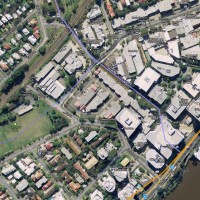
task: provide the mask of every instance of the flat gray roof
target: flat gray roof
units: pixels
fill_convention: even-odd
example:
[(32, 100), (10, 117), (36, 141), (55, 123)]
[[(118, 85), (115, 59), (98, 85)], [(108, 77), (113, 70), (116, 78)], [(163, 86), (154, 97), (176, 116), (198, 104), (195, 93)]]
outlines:
[(170, 105), (166, 111), (173, 119), (177, 119), (181, 113), (185, 110), (187, 105), (188, 105), (191, 100), (182, 90), (179, 90), (172, 99)]
[(45, 77), (54, 67), (53, 63), (51, 62), (50, 62), (44, 66), (40, 72), (39, 72), (35, 75), (37, 82), (41, 81), (41, 79)]
[(149, 92), (148, 96), (158, 102), (160, 105), (166, 100), (167, 96), (165, 90), (164, 92), (164, 88), (158, 85), (157, 85)]
[(61, 63), (65, 58), (71, 50), (71, 47), (67, 45), (66, 45), (54, 56), (53, 60), (57, 63)]

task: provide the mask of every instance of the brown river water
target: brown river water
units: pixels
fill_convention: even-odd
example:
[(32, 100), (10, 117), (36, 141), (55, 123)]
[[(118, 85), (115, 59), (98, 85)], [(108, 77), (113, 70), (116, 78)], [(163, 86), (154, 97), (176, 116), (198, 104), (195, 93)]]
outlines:
[(192, 161), (190, 161), (187, 166), (187, 170), (184, 176), (182, 181), (179, 185), (170, 195), (165, 198), (165, 200), (200, 200), (200, 161), (195, 167), (192, 163)]

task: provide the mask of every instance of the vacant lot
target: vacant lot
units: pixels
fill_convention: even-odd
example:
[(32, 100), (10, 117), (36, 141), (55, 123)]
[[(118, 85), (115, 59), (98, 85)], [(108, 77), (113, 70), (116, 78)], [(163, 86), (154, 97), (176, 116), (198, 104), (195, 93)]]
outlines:
[(40, 101), (38, 103), (39, 106), (34, 108), (33, 110), (26, 114), (22, 116), (21, 117), (17, 116), (16, 122), (10, 124), (5, 126), (0, 127), (0, 142), (4, 141), (17, 137), (17, 138), (12, 141), (5, 144), (1, 144), (0, 147), (0, 157), (4, 155), (7, 151), (15, 150), (25, 145), (30, 143), (43, 136), (47, 135), (52, 127), (51, 121), (47, 115), (45, 115), (38, 120), (37, 120), (44, 111), (48, 109), (48, 107), (44, 102)]

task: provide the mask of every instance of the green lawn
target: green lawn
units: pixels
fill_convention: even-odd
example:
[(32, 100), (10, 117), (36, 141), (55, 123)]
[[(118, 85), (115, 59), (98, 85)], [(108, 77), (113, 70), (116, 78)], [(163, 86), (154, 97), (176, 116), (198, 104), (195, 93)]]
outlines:
[(49, 130), (51, 129), (52, 125), (48, 116), (46, 115), (45, 115), (34, 123), (35, 124), (30, 127), (29, 127), (33, 121), (39, 117), (48, 107), (44, 102), (39, 101), (39, 107), (33, 109), (33, 110), (26, 114), (22, 116), (21, 117), (17, 116), (16, 123), (18, 125), (14, 125), (15, 122), (0, 128), (0, 142), (11, 139), (12, 138), (16, 136), (19, 132), (23, 131), (23, 135), (22, 133), (18, 138), (11, 142), (5, 144), (1, 144), (0, 147), (0, 158), (5, 153), (12, 150), (15, 150), (39, 138), (48, 134), (49, 134)]

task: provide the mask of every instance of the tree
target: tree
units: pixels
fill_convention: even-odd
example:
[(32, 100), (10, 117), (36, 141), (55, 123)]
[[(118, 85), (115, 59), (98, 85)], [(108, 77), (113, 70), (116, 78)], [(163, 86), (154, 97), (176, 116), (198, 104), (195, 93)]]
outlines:
[(42, 46), (41, 48), (40, 46), (39, 52), (42, 56), (43, 55), (46, 53), (46, 46)]
[(69, 76), (69, 82), (71, 86), (74, 86), (75, 85), (77, 81), (75, 75), (73, 74)]
[(149, 34), (148, 30), (149, 29), (145, 28), (141, 30), (141, 36), (145, 38), (148, 38)]
[(108, 159), (109, 161), (114, 159), (117, 155), (117, 151), (118, 150), (115, 149), (111, 150), (108, 154)]
[(30, 99), (29, 98), (25, 98), (24, 103), (26, 105), (30, 105)]

